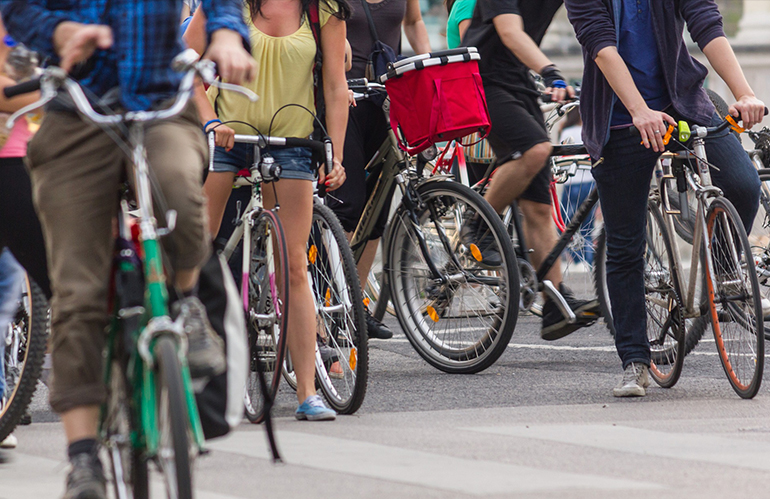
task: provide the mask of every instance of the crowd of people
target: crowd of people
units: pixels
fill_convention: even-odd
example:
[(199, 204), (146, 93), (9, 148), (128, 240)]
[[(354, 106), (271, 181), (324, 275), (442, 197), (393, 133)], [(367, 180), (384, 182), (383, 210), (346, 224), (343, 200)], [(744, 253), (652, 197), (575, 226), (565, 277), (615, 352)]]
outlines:
[[(178, 212), (178, 222), (169, 242), (174, 245), (175, 311), (187, 310), (191, 376), (208, 377), (225, 369), (223, 349), (196, 294), (197, 273), (211, 253), (211, 234), (217, 234), (236, 173), (251, 164), (251, 148), (234, 142), (234, 134), (252, 134), (255, 127), (278, 136), (308, 137), (314, 132), (313, 111), (322, 93), (326, 128), (335, 149), (332, 171), (317, 171), (310, 151), (302, 148), (273, 149), (269, 152), (283, 167), (282, 181), (264, 192), (267, 208), (283, 197), (293, 199), (279, 210), (289, 248), (290, 319), (287, 337), (297, 379), (297, 419), (335, 419), (335, 414), (314, 391), (315, 311), (307, 277), (305, 247), (310, 230), (314, 180), (335, 193), (330, 203), (347, 233), (355, 229), (373, 184), (364, 169), (390, 127), (378, 102), (350, 102), (345, 79), (367, 77), (374, 48), (383, 45), (400, 52), (402, 29), (416, 54), (432, 50), (418, 0), (187, 0), (183, 2), (85, 0), (63, 4), (54, 0), (0, 0), (0, 12), (9, 35), (78, 79), (94, 103), (121, 111), (156, 109), (174, 97), (180, 77), (169, 69), (171, 61), (186, 45), (216, 63), (222, 81), (248, 86), (261, 100), (247, 104), (215, 88), (197, 87), (194, 103), (178, 118), (147, 127), (147, 156), (168, 206)], [(581, 100), (582, 138), (593, 160), (605, 160), (591, 171), (599, 189), (607, 237), (607, 283), (612, 299), (616, 344), (624, 372), (614, 396), (645, 396), (651, 351), (646, 333), (643, 272), (647, 197), (655, 161), (665, 148), (661, 132), (681, 118), (706, 126), (720, 119), (702, 88), (707, 70), (690, 55), (683, 38), (684, 26), (736, 98), (730, 110), (748, 129), (762, 120), (764, 105), (753, 93), (724, 34), (720, 14), (714, 0), (448, 0), (447, 45), (476, 47), (481, 55), (479, 66), (492, 126), (488, 141), (498, 166), (484, 197), (498, 213), (518, 199), (536, 267), (555, 243), (547, 162), (552, 149), (538, 101), (540, 94), (531, 73), (539, 74), (554, 102), (571, 98), (575, 91), (538, 45), (563, 2), (585, 55)], [(0, 154), (0, 248), (9, 248), (0, 255), (0, 332), (11, 318), (4, 305), (16, 303), (20, 270), (24, 267), (51, 296), (52, 407), (62, 418), (71, 466), (65, 499), (106, 498), (104, 473), (97, 454), (99, 409), (105, 398), (101, 365), (117, 197), (126, 159), (106, 133), (78, 116), (66, 99), (57, 98), (48, 105), (40, 128), (32, 138), (30, 123), (22, 119), (5, 135)], [(735, 135), (726, 133), (706, 143), (710, 160), (723, 168), (712, 172), (714, 181), (734, 203), (748, 232), (758, 209), (759, 179)], [(575, 330), (553, 301), (545, 297), (541, 337), (547, 341), (564, 337)], [(558, 262), (547, 275), (577, 316), (596, 309), (596, 302), (577, 300), (564, 285)], [(383, 216), (357, 267), (364, 284), (387, 220)], [(11, 113), (39, 97), (31, 94), (11, 99), (0, 98), (0, 113)], [(393, 333), (374, 317), (366, 317), (369, 338), (388, 339)], [(209, 151), (203, 131), (215, 133), (214, 167), (201, 182)], [(462, 239), (472, 243), (475, 221), (471, 217), (460, 230)], [(488, 250), (481, 254), (486, 266), (500, 265), (500, 255)], [(16, 83), (3, 71), (0, 87)], [(0, 68), (8, 51), (0, 46)], [(3, 377), (0, 369), (0, 402), (3, 394)]]

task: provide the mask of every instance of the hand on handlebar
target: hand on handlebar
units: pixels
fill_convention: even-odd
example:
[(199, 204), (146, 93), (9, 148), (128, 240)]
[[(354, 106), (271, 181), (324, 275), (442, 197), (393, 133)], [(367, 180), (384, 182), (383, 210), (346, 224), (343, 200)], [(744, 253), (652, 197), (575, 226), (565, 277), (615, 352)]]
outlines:
[(565, 88), (559, 88), (549, 87), (545, 89), (544, 93), (550, 96), (551, 102), (564, 103), (566, 100), (575, 98), (576, 93), (572, 86), (568, 86)]
[(632, 113), (633, 123), (638, 130), (642, 139), (642, 143), (648, 150), (651, 146), (654, 152), (665, 152), (665, 147), (663, 137), (667, 129), (669, 124), (676, 126), (677, 122), (669, 115), (663, 112), (654, 111), (645, 106), (643, 109)]
[(346, 179), (346, 175), (345, 170), (340, 161), (336, 158), (334, 158), (332, 171), (328, 174), (325, 173), (325, 168), (319, 169), (319, 183), (323, 183), (326, 187), (326, 191), (332, 191), (337, 189), (343, 185)]
[(234, 147), (235, 131), (226, 125), (218, 123), (214, 123), (207, 128), (206, 133), (213, 131), (215, 135), (215, 146), (223, 147), (226, 151), (230, 151)]
[(104, 50), (111, 47), (113, 43), (113, 34), (111, 28), (105, 25), (83, 24), (70, 21), (63, 21), (55, 28), (53, 39), (55, 48), (61, 60), (60, 67), (69, 73), (73, 66), (89, 59), (98, 48)]
[(203, 57), (214, 62), (217, 66), (218, 71), (223, 80), (236, 85), (246, 81), (251, 81), (256, 77), (257, 65), (251, 54), (245, 50), (242, 40), (239, 34), (233, 31), (225, 29), (219, 29), (212, 34), (212, 41)]
[(729, 107), (729, 111), (732, 116), (736, 118), (740, 117), (743, 123), (743, 127), (746, 129), (750, 129), (755, 125), (762, 122), (765, 112), (765, 104), (754, 96), (743, 95), (736, 103)]

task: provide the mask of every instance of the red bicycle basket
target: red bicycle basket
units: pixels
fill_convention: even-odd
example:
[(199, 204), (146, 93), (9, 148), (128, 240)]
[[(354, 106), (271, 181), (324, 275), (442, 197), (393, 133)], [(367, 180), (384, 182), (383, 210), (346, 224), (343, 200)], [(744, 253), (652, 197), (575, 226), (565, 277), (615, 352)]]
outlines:
[(474, 47), (469, 47), (415, 56), (395, 63), (381, 79), (386, 86), (390, 100), (390, 115), (391, 125), (398, 139), (400, 147), (410, 154), (416, 154), (436, 143), (466, 136), (478, 131), (484, 138), (488, 133), (491, 125), (478, 65), (479, 55)]

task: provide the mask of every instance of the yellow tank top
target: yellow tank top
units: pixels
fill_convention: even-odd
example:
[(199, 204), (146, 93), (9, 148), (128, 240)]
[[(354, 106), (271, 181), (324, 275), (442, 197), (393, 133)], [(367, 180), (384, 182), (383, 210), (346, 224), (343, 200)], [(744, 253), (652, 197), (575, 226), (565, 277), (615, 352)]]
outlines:
[[(313, 118), (306, 110), (293, 106), (285, 108), (275, 115), (276, 111), (288, 104), (298, 104), (315, 113), (312, 69), (316, 51), (316, 45), (307, 15), (298, 31), (285, 37), (273, 37), (261, 32), (254, 26), (247, 6), (243, 12), (249, 30), (252, 54), (258, 65), (258, 74), (254, 81), (243, 84), (259, 96), (259, 100), (253, 103), (241, 95), (226, 90), (222, 91), (212, 86), (207, 92), (209, 99), (222, 121), (237, 120), (249, 123), (266, 135), (293, 137), (307, 137), (313, 132)], [(324, 1), (320, 1), (319, 18), (321, 28), (337, 10), (336, 2), (333, 6)], [(235, 123), (228, 125), (239, 134), (255, 134), (254, 130), (247, 126)]]

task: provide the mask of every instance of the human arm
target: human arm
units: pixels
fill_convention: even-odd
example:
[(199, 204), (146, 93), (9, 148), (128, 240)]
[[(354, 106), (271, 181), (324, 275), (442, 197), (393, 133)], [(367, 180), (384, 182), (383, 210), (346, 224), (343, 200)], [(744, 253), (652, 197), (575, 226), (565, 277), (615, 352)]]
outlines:
[(349, 112), (348, 107), (348, 89), (345, 72), (346, 23), (332, 15), (321, 29), (321, 51), (323, 55), (323, 91), (326, 114), (326, 128), (333, 145), (334, 153), (334, 166), (331, 172), (319, 172), (319, 182), (325, 182), (330, 190), (337, 189), (344, 183), (346, 176), (342, 165), (345, 137)]
[[(9, 99), (0, 91), (0, 112), (7, 113), (13, 113), (26, 106), (39, 100), (40, 96), (40, 92), (34, 92), (20, 95)], [(17, 82), (6, 76), (0, 74), (0, 90), (5, 88), (11, 86), (16, 85)]]
[(183, 3), (180, 20), (180, 22), (182, 22), (188, 17), (191, 15), (190, 7), (187, 2)]
[(200, 8), (195, 11), (191, 25), (197, 16), (201, 17), (197, 23), (203, 23), (205, 32), (204, 43), (202, 49), (196, 51), (204, 57), (216, 63), (218, 72), (223, 79), (231, 83), (238, 84), (244, 81), (252, 81), (256, 75), (256, 64), (249, 51), (249, 34), (243, 18), (243, 4), (238, 0), (203, 0)]
[(471, 23), (471, 19), (464, 19), (458, 23), (458, 30), (460, 39), (462, 40), (469, 27)]
[[(511, 13), (496, 15), (492, 21), (500, 39), (511, 52), (526, 66), (544, 76), (550, 67), (555, 67), (548, 57), (543, 53), (531, 37), (524, 31), (523, 20), (520, 15)], [(552, 99), (558, 102), (563, 101), (566, 96), (574, 97), (574, 91), (571, 87), (563, 88), (552, 88), (548, 85), (546, 91), (552, 95)]]
[(427, 29), (421, 14), (420, 5), (420, 0), (407, 0), (406, 10), (403, 22), (403, 26), (404, 32), (409, 42), (415, 53), (419, 54), (424, 53), (428, 53), (431, 51)]

